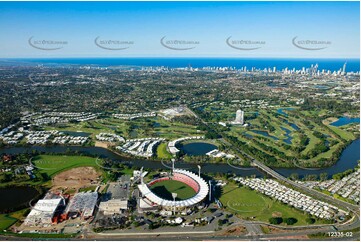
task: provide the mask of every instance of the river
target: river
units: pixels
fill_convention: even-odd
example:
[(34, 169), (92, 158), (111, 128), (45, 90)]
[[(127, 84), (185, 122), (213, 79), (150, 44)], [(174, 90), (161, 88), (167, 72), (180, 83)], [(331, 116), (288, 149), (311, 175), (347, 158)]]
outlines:
[[(49, 153), (65, 153), (67, 150), (72, 152), (77, 151), (85, 155), (93, 155), (98, 156), (101, 158), (107, 158), (127, 164), (129, 164), (137, 168), (143, 167), (149, 169), (163, 169), (170, 165), (169, 161), (162, 162), (142, 159), (134, 158), (128, 158), (120, 156), (107, 149), (99, 147), (65, 146), (35, 146), (31, 147), (13, 147), (0, 149), (0, 153), (16, 154), (23, 153), (30, 153), (34, 150)], [(297, 173), (302, 177), (308, 174), (320, 174), (326, 172), (330, 177), (334, 174), (342, 172), (349, 169), (353, 169), (357, 164), (357, 162), (360, 158), (360, 139), (357, 139), (344, 149), (337, 163), (330, 167), (315, 170), (311, 170), (299, 168), (275, 168), (276, 171), (285, 176), (288, 176), (293, 173)], [(259, 177), (265, 175), (255, 168), (244, 168), (226, 164), (221, 164), (206, 163), (202, 164), (202, 172), (209, 173), (234, 173), (240, 176), (248, 176), (255, 175)], [(183, 163), (176, 163), (176, 167), (187, 169), (198, 172), (197, 164)]]

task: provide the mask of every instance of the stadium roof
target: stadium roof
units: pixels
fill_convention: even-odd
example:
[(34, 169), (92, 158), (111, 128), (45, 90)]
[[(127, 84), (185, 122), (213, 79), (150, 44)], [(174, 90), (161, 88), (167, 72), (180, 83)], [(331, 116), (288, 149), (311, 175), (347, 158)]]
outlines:
[(185, 175), (189, 177), (198, 183), (200, 188), (198, 193), (194, 196), (190, 198), (185, 200), (177, 201), (169, 200), (161, 198), (152, 192), (149, 188), (147, 184), (142, 184), (138, 185), (138, 187), (140, 191), (147, 199), (156, 204), (159, 205), (167, 207), (185, 207), (194, 205), (200, 202), (208, 195), (209, 189), (207, 182), (203, 179), (197, 175), (191, 172), (184, 170), (179, 169), (175, 169), (173, 173), (179, 173)]

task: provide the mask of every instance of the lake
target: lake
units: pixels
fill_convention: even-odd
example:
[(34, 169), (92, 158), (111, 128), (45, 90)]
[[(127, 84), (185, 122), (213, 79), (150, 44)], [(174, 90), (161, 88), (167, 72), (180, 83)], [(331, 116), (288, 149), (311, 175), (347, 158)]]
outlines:
[(287, 113), (286, 113), (282, 110), (291, 110), (289, 111), (294, 110), (294, 108), (290, 108), (292, 107), (288, 108), (283, 108), (277, 109), (277, 113), (285, 116), (288, 116)]
[(264, 136), (271, 138), (274, 140), (278, 140), (278, 138), (274, 136), (270, 135), (269, 134), (269, 133), (265, 131), (255, 130), (250, 130), (253, 132), (261, 135)]
[(209, 143), (203, 142), (191, 142), (193, 143), (189, 143), (182, 145), (179, 146), (179, 149), (183, 151), (185, 154), (190, 155), (196, 156), (200, 155), (204, 155), (209, 152), (215, 149), (217, 149), (217, 146), (214, 145)]
[(283, 139), (284, 142), (291, 145), (292, 143), (292, 136), (290, 136), (291, 131), (289, 129), (282, 127), (280, 128), (286, 132), (286, 134), (285, 134), (287, 138)]
[(360, 118), (356, 118), (344, 117), (340, 117), (338, 120), (330, 124), (331, 125), (338, 127), (341, 126), (346, 125), (352, 123), (360, 123)]
[(0, 188), (0, 198), (1, 196), (0, 205), (0, 213), (4, 213), (7, 211), (12, 211), (24, 206), (29, 207), (29, 203), (32, 199), (36, 198), (39, 194), (38, 190), (32, 187), (20, 186), (13, 186), (15, 187), (10, 187)]

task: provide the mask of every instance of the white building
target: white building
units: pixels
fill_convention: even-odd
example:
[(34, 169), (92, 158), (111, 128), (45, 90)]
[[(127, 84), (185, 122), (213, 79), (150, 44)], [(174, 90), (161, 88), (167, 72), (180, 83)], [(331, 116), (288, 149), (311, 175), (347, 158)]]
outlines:
[(242, 124), (244, 124), (244, 111), (240, 110), (237, 110), (236, 114), (236, 118), (234, 122), (238, 124), (244, 125)]
[(56, 199), (42, 199), (38, 201), (26, 218), (24, 222), (26, 226), (48, 226), (52, 224), (52, 219), (59, 206), (64, 205), (64, 201), (61, 197)]
[(128, 209), (128, 200), (114, 199), (103, 202), (101, 202), (99, 206), (99, 210), (103, 212), (105, 216), (106, 215), (120, 214), (122, 213)]

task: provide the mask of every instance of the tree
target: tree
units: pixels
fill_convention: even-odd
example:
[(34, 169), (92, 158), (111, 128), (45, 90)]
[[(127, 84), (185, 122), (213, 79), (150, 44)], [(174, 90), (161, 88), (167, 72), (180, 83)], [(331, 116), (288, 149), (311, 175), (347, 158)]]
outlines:
[(298, 173), (293, 173), (290, 175), (290, 179), (293, 180), (298, 180), (299, 178), (299, 177)]
[(299, 221), (295, 218), (291, 217), (292, 218), (287, 218), (284, 220), (287, 225), (292, 225), (298, 222)]
[(283, 221), (284, 220), (280, 217), (271, 217), (273, 218), (269, 218), (269, 222), (272, 224), (281, 224)]
[(13, 175), (10, 173), (5, 173), (3, 177), (2, 182), (8, 182), (12, 180)]
[(44, 181), (45, 182), (50, 180), (51, 179), (49, 175), (46, 173), (41, 173), (42, 181)]
[(149, 223), (148, 227), (150, 230), (155, 229), (156, 226), (155, 226), (153, 222), (151, 223)]
[(309, 218), (306, 218), (306, 222), (309, 224), (314, 224), (315, 223), (315, 219), (311, 217), (307, 217)]
[(321, 173), (320, 176), (320, 180), (323, 181), (327, 180), (328, 176), (327, 172), (323, 172), (325, 173)]

